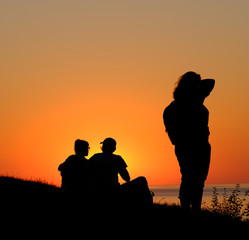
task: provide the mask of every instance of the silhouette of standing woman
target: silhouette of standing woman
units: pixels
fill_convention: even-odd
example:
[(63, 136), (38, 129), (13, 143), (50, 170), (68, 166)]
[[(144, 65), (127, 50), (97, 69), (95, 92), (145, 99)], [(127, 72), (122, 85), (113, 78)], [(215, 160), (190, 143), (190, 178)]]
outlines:
[(215, 81), (210, 79), (201, 80), (200, 75), (193, 72), (187, 72), (179, 78), (179, 80), (173, 94), (174, 101), (169, 104), (164, 111), (163, 118), (167, 133), (173, 145), (175, 145), (175, 152), (180, 168), (181, 175), (182, 175), (179, 195), (181, 207), (188, 209), (192, 206), (193, 211), (199, 212), (200, 211), (204, 185), (209, 170), (211, 147), (209, 143), (209, 129), (208, 125), (209, 117), (209, 111), (203, 104), (204, 100), (210, 93), (214, 87)]

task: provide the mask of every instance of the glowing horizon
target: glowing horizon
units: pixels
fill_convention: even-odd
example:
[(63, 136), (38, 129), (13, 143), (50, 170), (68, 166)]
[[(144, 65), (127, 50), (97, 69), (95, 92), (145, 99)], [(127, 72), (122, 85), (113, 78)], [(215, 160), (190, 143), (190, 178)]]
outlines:
[(150, 185), (180, 184), (180, 173), (174, 150), (164, 130), (162, 115), (164, 109), (172, 100), (172, 93), (179, 75), (191, 70), (197, 72), (204, 78), (213, 78), (217, 81), (214, 90), (205, 102), (210, 114), (210, 142), (212, 146), (211, 165), (207, 183), (238, 183), (249, 182), (249, 127), (249, 97), (248, 64), (249, 48), (248, 17), (249, 2), (240, 1), (147, 1), (138, 0), (128, 1), (71, 1), (61, 0), (36, 2), (28, 0), (1, 3), (2, 28), (1, 49), (1, 111), (0, 174), (27, 178), (39, 178), (60, 185), (60, 177), (57, 166), (73, 153), (73, 145), (76, 138), (88, 140), (91, 147), (89, 157), (100, 150), (100, 141), (109, 136), (116, 139), (118, 144), (116, 153), (122, 156), (127, 163), (131, 177), (145, 176)]

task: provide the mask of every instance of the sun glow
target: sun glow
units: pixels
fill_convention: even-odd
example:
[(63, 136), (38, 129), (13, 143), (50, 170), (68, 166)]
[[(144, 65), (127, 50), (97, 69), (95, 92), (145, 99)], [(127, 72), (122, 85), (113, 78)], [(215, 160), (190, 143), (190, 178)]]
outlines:
[(164, 130), (162, 115), (164, 109), (172, 100), (172, 93), (178, 78), (187, 71), (195, 71), (205, 78), (214, 78), (216, 82), (215, 89), (205, 103), (210, 112), (210, 138), (212, 149), (210, 173), (207, 182), (212, 183), (249, 182), (249, 153), (248, 149), (249, 133), (247, 126), (249, 119), (248, 77), (249, 35), (248, 29), (249, 17), (248, 12), (249, 2), (245, 1), (223, 3), (208, 1), (198, 4), (194, 1), (145, 1), (75, 1), (53, 1), (21, 1), (1, 3), (0, 11), (2, 18), (1, 54), (0, 58), (1, 74), (0, 104), (1, 108), (0, 174), (11, 175), (27, 178), (39, 178), (60, 185), (60, 177), (57, 166), (73, 153), (73, 144), (77, 138), (87, 140), (91, 147), (89, 157), (100, 151), (100, 142), (107, 137), (113, 137), (118, 142), (116, 154), (123, 156), (132, 177), (145, 176), (150, 184), (175, 184), (180, 182), (179, 167), (171, 144)]

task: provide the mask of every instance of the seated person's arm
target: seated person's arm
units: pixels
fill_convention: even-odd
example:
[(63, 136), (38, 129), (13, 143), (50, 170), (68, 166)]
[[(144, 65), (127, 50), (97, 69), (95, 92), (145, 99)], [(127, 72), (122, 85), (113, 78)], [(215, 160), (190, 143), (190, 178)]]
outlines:
[(123, 169), (120, 169), (119, 173), (123, 180), (125, 180), (127, 182), (131, 181), (130, 180), (130, 176), (126, 168), (121, 168)]

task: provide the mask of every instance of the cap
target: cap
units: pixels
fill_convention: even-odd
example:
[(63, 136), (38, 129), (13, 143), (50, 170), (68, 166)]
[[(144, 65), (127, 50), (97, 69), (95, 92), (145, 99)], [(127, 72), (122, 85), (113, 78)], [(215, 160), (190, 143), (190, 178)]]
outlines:
[(102, 142), (99, 144), (105, 144), (112, 145), (116, 145), (116, 141), (112, 138), (108, 137), (110, 138), (107, 138)]

